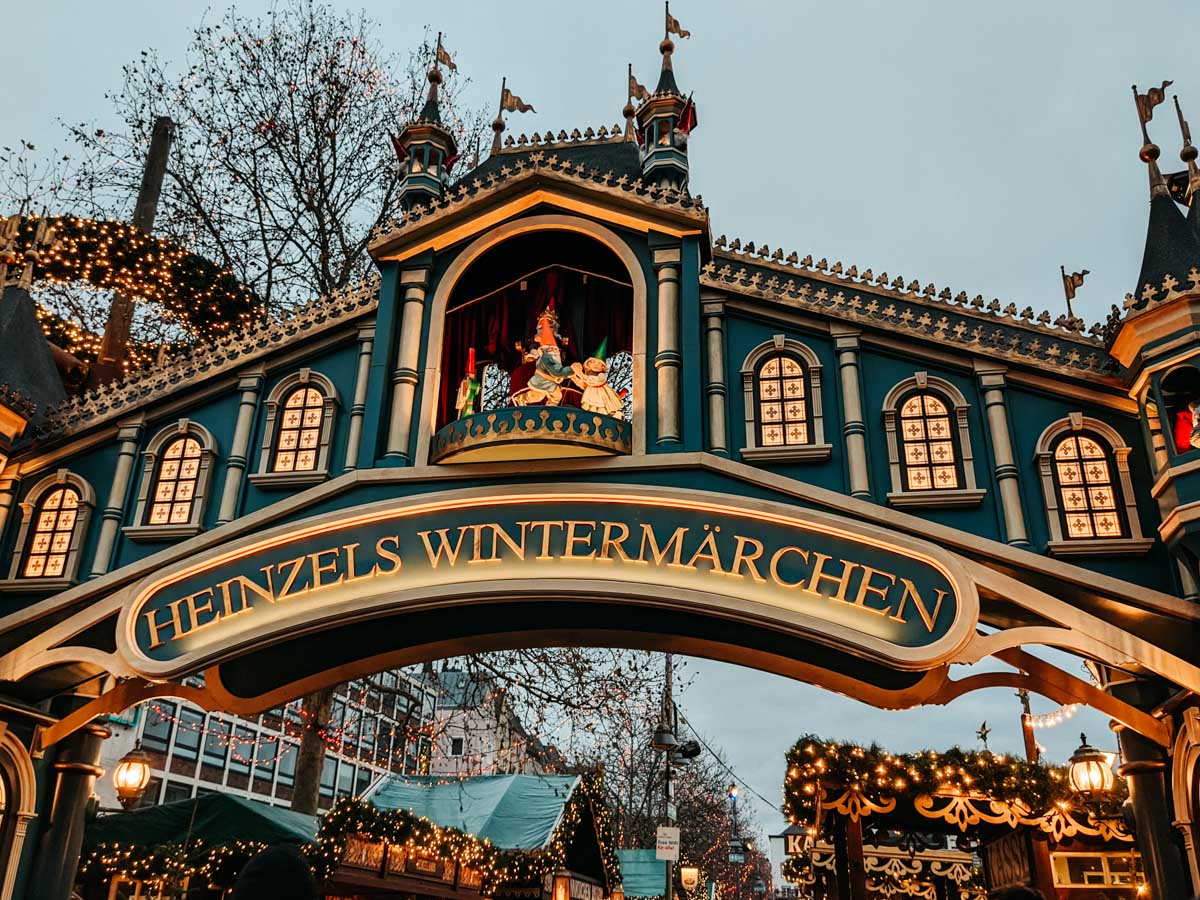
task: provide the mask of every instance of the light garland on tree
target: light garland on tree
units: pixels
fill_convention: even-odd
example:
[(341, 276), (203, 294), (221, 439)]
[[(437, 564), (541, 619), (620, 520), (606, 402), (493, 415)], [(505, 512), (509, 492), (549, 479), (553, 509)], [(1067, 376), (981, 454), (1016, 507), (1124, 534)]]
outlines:
[[(177, 244), (144, 233), (127, 223), (67, 216), (45, 219), (26, 215), (18, 224), (14, 248), (20, 256), (34, 248), (39, 222), (48, 221), (53, 230), (54, 244), (36, 253), (32, 279), (61, 285), (83, 282), (96, 289), (123, 293), (161, 307), (164, 315), (177, 322), (188, 334), (210, 336), (242, 329), (262, 315), (261, 303), (251, 290), (236, 279), (233, 273)], [(84, 359), (94, 359), (99, 346), (99, 338), (65, 322), (56, 322), (52, 312), (39, 315), (50, 336), (64, 340), (63, 348)]]

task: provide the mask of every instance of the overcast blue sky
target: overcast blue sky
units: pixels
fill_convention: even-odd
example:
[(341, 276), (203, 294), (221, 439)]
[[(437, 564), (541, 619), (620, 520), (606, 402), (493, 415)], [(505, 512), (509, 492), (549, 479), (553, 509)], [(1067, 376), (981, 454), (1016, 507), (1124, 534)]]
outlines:
[[(692, 186), (710, 206), (714, 232), (896, 274), (1057, 313), (1064, 307), (1058, 265), (1092, 270), (1076, 311), (1093, 322), (1135, 286), (1144, 240), (1147, 187), (1130, 87), (1169, 80), (1200, 129), (1200, 75), (1194, 62), (1200, 7), (1196, 2), (1118, 2), (1114, 0), (1012, 0), (1006, 3), (861, 0), (798, 2), (676, 0), (672, 11), (693, 34), (675, 53), (677, 80), (696, 97), (700, 126), (691, 140)], [(512, 117), (511, 131), (581, 128), (620, 121), (626, 63), (651, 86), (658, 70), (663, 6), (656, 0), (397, 3), (351, 3), (379, 20), (386, 42), (403, 53), (429, 25), (444, 32), (461, 70), (473, 77), (477, 102), (494, 103), (502, 75), (539, 113)], [(152, 46), (166, 59), (180, 58), (190, 28), (204, 13), (204, 4), (134, 0), (9, 2), (4, 3), (5, 102), (0, 105), (0, 144), (23, 138), (46, 148), (62, 141), (57, 119), (109, 125), (103, 92), (120, 87), (121, 66)], [(778, 677), (697, 661), (694, 686), (683, 699), (690, 719), (725, 749), (739, 774), (773, 801), (779, 795), (785, 748), (803, 731), (882, 742), (897, 750), (971, 742), (983, 718), (995, 729), (992, 747), (1019, 749), (1018, 705), (1010, 690), (984, 691), (943, 708), (888, 714)], [(1088, 712), (1041, 737), (1057, 760), (1069, 755), (1083, 726), (1097, 745), (1116, 746), (1103, 718)], [(1168, 172), (1178, 168), (1179, 130), (1169, 99), (1150, 126)], [(246, 0), (238, 8), (256, 12), (268, 4)], [(227, 4), (215, 2), (207, 15), (218, 19)], [(1037, 699), (1035, 712), (1055, 706)]]

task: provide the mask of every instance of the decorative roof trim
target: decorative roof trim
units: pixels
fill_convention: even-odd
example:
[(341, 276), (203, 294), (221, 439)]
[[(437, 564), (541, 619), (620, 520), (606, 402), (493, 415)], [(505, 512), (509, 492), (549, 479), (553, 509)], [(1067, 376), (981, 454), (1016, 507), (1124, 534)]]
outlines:
[(964, 311), (952, 310), (935, 318), (919, 297), (892, 299), (876, 297), (872, 288), (865, 299), (857, 292), (849, 296), (843, 291), (832, 292), (822, 285), (815, 292), (809, 284), (791, 279), (783, 281), (774, 275), (764, 280), (760, 272), (752, 273), (744, 267), (734, 270), (728, 265), (718, 268), (710, 262), (701, 273), (702, 285), (766, 299), (795, 308), (917, 336), (923, 339), (955, 344), (975, 354), (999, 358), (1069, 374), (1089, 373), (1093, 375), (1114, 376), (1116, 372), (1111, 359), (1098, 343), (1093, 349), (1077, 337), (1043, 342), (1038, 335), (1025, 335), (1005, 323), (977, 321)]
[(540, 137), (536, 132), (530, 138), (522, 133), (515, 140), (511, 134), (505, 139), (503, 147), (497, 153), (504, 154), (527, 151), (531, 148), (553, 149), (630, 142), (633, 138), (625, 134), (622, 126), (614, 124), (611, 129), (603, 125), (596, 129), (589, 127), (582, 133), (576, 127), (569, 135), (565, 130), (561, 130), (556, 137), (550, 130)]
[(48, 410), (45, 421), (38, 429), (38, 438), (70, 434), (128, 412), (133, 408), (179, 392), (183, 388), (219, 374), (235, 370), (273, 351), (289, 345), (299, 337), (309, 338), (377, 308), (380, 280), (373, 277), (313, 301), (286, 319), (270, 320), (250, 327), (243, 331), (200, 343), (120, 382), (107, 383)]
[(428, 204), (418, 204), (404, 213), (402, 217), (376, 227), (368, 248), (373, 253), (410, 229), (436, 221), (526, 179), (543, 176), (570, 183), (626, 200), (632, 197), (643, 203), (659, 209), (701, 220), (707, 225), (708, 212), (700, 195), (693, 196), (683, 191), (643, 183), (640, 179), (624, 175), (617, 177), (613, 171), (602, 172), (581, 162), (573, 164), (560, 158), (553, 151), (548, 154), (540, 150), (525, 157), (514, 158), (513, 162), (483, 176), (465, 178), (448, 191), (441, 200)]
[(1148, 282), (1143, 286), (1140, 296), (1135, 298), (1132, 293), (1126, 293), (1122, 309), (1114, 304), (1105, 325), (1104, 332), (1106, 343), (1110, 346), (1115, 340), (1123, 322), (1145, 314), (1160, 306), (1184, 297), (1196, 297), (1200, 292), (1200, 269), (1193, 265), (1188, 272), (1188, 289), (1181, 291), (1175, 290), (1181, 283), (1172, 275), (1167, 273), (1158, 289)]
[[(908, 280), (898, 275), (889, 282), (888, 272), (881, 272), (877, 277), (869, 267), (860, 273), (854, 264), (845, 269), (840, 261), (830, 265), (825, 257), (814, 264), (811, 254), (800, 259), (794, 250), (785, 257), (781, 249), (772, 250), (765, 244), (757, 248), (752, 241), (744, 245), (737, 239), (728, 243), (722, 234), (714, 243), (714, 256), (768, 267), (791, 275), (797, 266), (804, 271), (804, 276), (832, 284), (847, 285), (869, 290), (874, 294), (939, 307), (957, 306), (956, 312), (989, 322), (1005, 319), (1016, 327), (1038, 331), (1062, 339), (1098, 347), (1102, 346), (1100, 335), (1103, 329), (1099, 323), (1092, 325), (1087, 334), (1081, 329), (1082, 321), (1063, 314), (1052, 320), (1050, 312), (1043, 310), (1035, 319), (1032, 306), (1028, 306), (1018, 313), (1017, 305), (1011, 302), (1003, 308), (997, 298), (985, 304), (981, 294), (969, 300), (964, 290), (954, 295), (949, 287), (938, 288), (931, 281), (922, 288), (919, 279)], [(760, 258), (751, 261), (753, 254)]]

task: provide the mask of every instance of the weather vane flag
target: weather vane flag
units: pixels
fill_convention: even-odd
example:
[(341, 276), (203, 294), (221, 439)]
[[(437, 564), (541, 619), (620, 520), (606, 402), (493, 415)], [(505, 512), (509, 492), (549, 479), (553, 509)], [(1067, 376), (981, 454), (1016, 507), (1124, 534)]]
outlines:
[(667, 35), (674, 34), (681, 38), (690, 38), (691, 32), (683, 28), (678, 20), (670, 14), (669, 7), (669, 2), (666, 2), (665, 9), (665, 29)]
[(1085, 277), (1091, 273), (1087, 269), (1069, 274), (1065, 272), (1065, 267), (1060, 265), (1067, 305), (1068, 315), (1074, 317), (1072, 306), (1072, 301), (1076, 295), (1077, 289), (1083, 285)]
[(628, 69), (628, 97), (641, 102), (649, 99), (650, 93), (647, 88), (638, 81), (632, 72), (632, 64), (630, 63)]
[(457, 67), (448, 51), (443, 46), (441, 34), (439, 33), (436, 50), (436, 63), (446, 66), (450, 70), (456, 72)]
[(1163, 80), (1161, 87), (1156, 88), (1152, 87), (1144, 95), (1139, 93), (1136, 84), (1132, 86), (1140, 122), (1145, 140), (1150, 143), (1146, 126), (1152, 119), (1154, 108), (1165, 101), (1165, 89), (1174, 83), (1169, 80)]

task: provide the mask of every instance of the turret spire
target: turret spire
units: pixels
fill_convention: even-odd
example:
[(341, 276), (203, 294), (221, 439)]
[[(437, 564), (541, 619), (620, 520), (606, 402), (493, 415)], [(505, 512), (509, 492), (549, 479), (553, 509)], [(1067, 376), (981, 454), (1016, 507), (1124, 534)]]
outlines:
[(443, 81), (441, 65), (453, 70), (457, 68), (453, 60), (442, 44), (442, 36), (439, 32), (432, 64), (427, 76), (429, 87), (426, 101), (415, 120), (407, 125), (399, 135), (393, 135), (391, 139), (400, 161), (402, 173), (399, 194), (400, 203), (407, 208), (416, 204), (434, 202), (441, 199), (449, 179), (449, 174), (459, 156), (455, 139), (442, 122), (439, 107), (439, 88)]
[(1133, 298), (1134, 306), (1139, 307), (1170, 297), (1176, 288), (1187, 289), (1190, 272), (1200, 264), (1200, 242), (1170, 194), (1166, 181), (1158, 167), (1159, 147), (1150, 140), (1147, 125), (1152, 119), (1153, 109), (1165, 100), (1165, 89), (1173, 82), (1164, 81), (1160, 88), (1150, 88), (1144, 96), (1133, 87), (1143, 140), (1139, 156), (1148, 165), (1150, 186), (1150, 212), (1143, 261)]
[(665, 20), (664, 37), (660, 44), (660, 51), (662, 58), (660, 78), (655, 90), (655, 94), (669, 94), (680, 96), (681, 94), (676, 82), (673, 71), (672, 57), (675, 47), (670, 35), (675, 34), (682, 39), (689, 38), (692, 32), (682, 28), (678, 20), (671, 15), (669, 9), (669, 0), (665, 0)]
[(1143, 138), (1143, 146), (1139, 154), (1140, 158), (1148, 165), (1151, 198), (1162, 196), (1169, 198), (1169, 190), (1156, 161), (1160, 154), (1160, 148), (1151, 141), (1148, 134), (1147, 125), (1151, 121), (1154, 108), (1165, 100), (1165, 89), (1174, 82), (1165, 79), (1159, 88), (1151, 87), (1145, 95), (1139, 94), (1136, 85), (1132, 86)]
[(1189, 207), (1187, 218), (1195, 235), (1200, 239), (1200, 199), (1197, 195), (1200, 190), (1200, 169), (1197, 165), (1198, 149), (1193, 145), (1188, 122), (1183, 115), (1177, 95), (1173, 96), (1183, 141), (1183, 146), (1180, 152), (1180, 158), (1187, 165), (1188, 179), (1186, 194), (1186, 201)]

